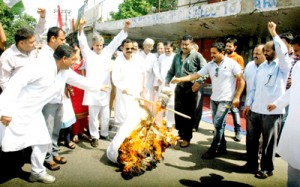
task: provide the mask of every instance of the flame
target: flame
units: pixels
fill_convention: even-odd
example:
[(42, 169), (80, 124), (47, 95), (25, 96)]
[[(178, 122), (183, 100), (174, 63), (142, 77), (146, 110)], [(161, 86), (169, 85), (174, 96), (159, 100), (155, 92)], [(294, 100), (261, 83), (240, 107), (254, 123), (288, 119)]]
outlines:
[[(119, 152), (118, 161), (120, 164), (120, 168), (122, 172), (122, 176), (126, 178), (130, 178), (143, 174), (146, 170), (150, 170), (156, 167), (156, 164), (161, 160), (162, 156), (166, 149), (172, 145), (176, 146), (176, 143), (179, 138), (175, 135), (173, 131), (169, 131), (166, 125), (166, 121), (162, 118), (163, 117), (159, 118), (159, 116), (164, 109), (160, 107), (159, 102), (156, 106), (155, 115), (152, 117), (150, 112), (144, 108), (147, 112), (147, 117), (141, 120), (134, 130), (131, 132), (130, 136), (125, 139), (119, 148)], [(158, 117), (160, 120), (157, 120)]]

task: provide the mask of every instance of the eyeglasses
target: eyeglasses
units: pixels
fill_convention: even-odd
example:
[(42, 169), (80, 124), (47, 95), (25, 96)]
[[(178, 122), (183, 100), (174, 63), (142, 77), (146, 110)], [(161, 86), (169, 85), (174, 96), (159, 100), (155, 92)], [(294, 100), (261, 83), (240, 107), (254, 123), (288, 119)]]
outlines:
[(218, 77), (219, 68), (218, 66), (215, 70), (216, 72), (215, 73), (215, 77)]
[(125, 48), (127, 51), (132, 50), (134, 50), (134, 48)]

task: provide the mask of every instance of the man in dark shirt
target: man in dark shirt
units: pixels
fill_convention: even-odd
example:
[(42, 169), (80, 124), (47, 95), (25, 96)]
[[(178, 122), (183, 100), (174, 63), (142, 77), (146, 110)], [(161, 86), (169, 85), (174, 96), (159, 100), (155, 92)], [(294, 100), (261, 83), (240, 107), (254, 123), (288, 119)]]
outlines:
[[(194, 82), (190, 82), (180, 83), (176, 85), (175, 92), (175, 110), (183, 113), (191, 117), (191, 119), (187, 119), (177, 115), (175, 115), (175, 126), (178, 131), (179, 135), (183, 141), (181, 142), (180, 146), (184, 148), (189, 146), (192, 135), (192, 130), (194, 122), (196, 106), (196, 99), (198, 88), (199, 90), (201, 80), (198, 80)], [(206, 63), (206, 61), (201, 54), (193, 50), (193, 37), (189, 35), (182, 36), (181, 47), (181, 52), (175, 55), (172, 65), (166, 77), (166, 86), (168, 86), (171, 80), (174, 76), (178, 77), (182, 77), (196, 72), (200, 70)]]

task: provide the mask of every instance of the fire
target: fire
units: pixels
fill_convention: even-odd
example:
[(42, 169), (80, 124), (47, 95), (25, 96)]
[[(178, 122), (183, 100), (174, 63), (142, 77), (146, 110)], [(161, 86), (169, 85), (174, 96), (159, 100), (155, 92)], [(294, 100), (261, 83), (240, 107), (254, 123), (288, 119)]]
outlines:
[(143, 119), (142, 118), (140, 122), (127, 138), (122, 143), (118, 150), (118, 162), (124, 178), (129, 179), (135, 176), (138, 176), (142, 174), (146, 171), (156, 167), (157, 163), (159, 162), (167, 148), (172, 145), (176, 145), (178, 138), (179, 137), (174, 134), (173, 129), (170, 132), (166, 125), (166, 122), (161, 116), (163, 112), (164, 108), (160, 107), (162, 103), (157, 103), (156, 111), (153, 117), (148, 110), (147, 112), (148, 116)]

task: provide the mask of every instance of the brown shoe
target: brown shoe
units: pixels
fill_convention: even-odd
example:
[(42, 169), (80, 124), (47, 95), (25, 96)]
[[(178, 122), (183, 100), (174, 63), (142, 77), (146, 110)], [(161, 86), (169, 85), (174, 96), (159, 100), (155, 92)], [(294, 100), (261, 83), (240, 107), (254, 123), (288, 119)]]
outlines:
[(183, 140), (180, 145), (181, 148), (185, 148), (189, 146), (190, 144), (190, 142), (186, 140)]
[(48, 162), (45, 161), (44, 164), (44, 166), (48, 169), (53, 171), (61, 169), (60, 168), (60, 166), (55, 162), (54, 161)]
[(61, 164), (66, 164), (67, 162), (67, 161), (64, 157), (58, 156), (54, 156), (53, 159), (56, 163)]

